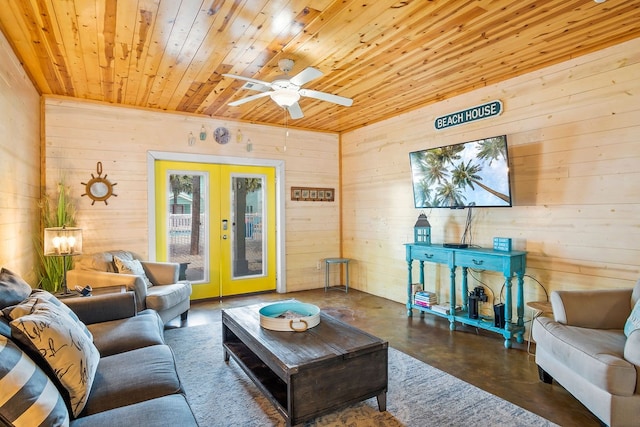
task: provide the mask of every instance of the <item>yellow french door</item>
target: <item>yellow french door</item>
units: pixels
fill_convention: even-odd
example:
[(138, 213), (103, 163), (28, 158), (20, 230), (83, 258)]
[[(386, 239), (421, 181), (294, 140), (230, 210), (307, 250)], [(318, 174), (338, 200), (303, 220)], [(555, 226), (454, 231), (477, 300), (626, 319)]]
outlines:
[(221, 291), (223, 296), (272, 290), (276, 290), (276, 268), (275, 173), (275, 168), (269, 167), (221, 165), (220, 185), (222, 196), (220, 200), (220, 241), (221, 265), (224, 266), (220, 269)]
[(275, 169), (271, 167), (226, 165), (178, 161), (156, 160), (154, 164), (155, 174), (156, 260), (178, 262), (184, 279), (191, 281), (193, 290), (192, 299), (198, 299), (274, 290), (276, 286), (275, 189)]

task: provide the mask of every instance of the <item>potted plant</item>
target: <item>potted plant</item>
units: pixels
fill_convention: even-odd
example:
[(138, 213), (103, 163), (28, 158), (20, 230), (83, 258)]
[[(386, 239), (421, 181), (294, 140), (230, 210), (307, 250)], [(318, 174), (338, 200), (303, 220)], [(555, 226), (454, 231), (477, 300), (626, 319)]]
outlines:
[(53, 293), (59, 290), (64, 275), (65, 261), (67, 270), (72, 268), (72, 257), (44, 256), (44, 228), (54, 227), (71, 226), (75, 226), (75, 209), (73, 203), (67, 195), (67, 190), (62, 182), (58, 184), (58, 193), (57, 202), (52, 201), (47, 195), (42, 199), (40, 207), (41, 211), (41, 223), (42, 227), (35, 242), (36, 249), (39, 259), (39, 263), (37, 271), (38, 283), (38, 287)]

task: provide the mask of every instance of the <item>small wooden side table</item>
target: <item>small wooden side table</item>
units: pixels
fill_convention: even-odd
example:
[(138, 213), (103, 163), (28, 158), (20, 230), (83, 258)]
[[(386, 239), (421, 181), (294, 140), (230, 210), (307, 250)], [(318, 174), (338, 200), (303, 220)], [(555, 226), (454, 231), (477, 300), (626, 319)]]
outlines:
[(330, 265), (333, 264), (339, 264), (337, 265), (343, 264), (345, 265), (346, 273), (345, 292), (348, 292), (349, 284), (349, 262), (352, 260), (348, 258), (325, 258), (325, 292), (331, 288), (329, 281), (330, 271)]
[(527, 351), (529, 355), (533, 355), (536, 353), (531, 353), (530, 349), (532, 330), (534, 320), (538, 317), (545, 313), (552, 314), (553, 312), (551, 303), (548, 301), (530, 301), (532, 302), (527, 302), (527, 306), (532, 309), (532, 313), (531, 324), (529, 329)]

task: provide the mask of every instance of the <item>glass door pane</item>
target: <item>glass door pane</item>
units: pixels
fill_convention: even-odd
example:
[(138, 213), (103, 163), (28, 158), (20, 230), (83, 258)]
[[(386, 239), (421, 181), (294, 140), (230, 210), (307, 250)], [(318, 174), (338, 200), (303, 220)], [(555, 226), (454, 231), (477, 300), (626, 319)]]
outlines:
[(234, 165), (225, 165), (220, 167), (220, 222), (220, 279), (222, 296), (245, 294), (272, 290), (276, 289), (276, 260), (275, 169), (270, 167)]
[(264, 201), (265, 177), (257, 175), (232, 175), (231, 214), (234, 226), (232, 236), (232, 254), (233, 278), (264, 276), (266, 264), (264, 242), (262, 229), (264, 216)]
[(192, 282), (192, 299), (210, 298), (276, 290), (276, 204), (275, 167), (231, 165), (174, 161), (156, 161), (154, 166), (155, 176), (155, 243), (157, 260), (177, 262), (186, 267), (184, 278)]
[(208, 235), (208, 225), (206, 207), (208, 207), (206, 185), (206, 174), (187, 171), (173, 171), (169, 174), (168, 199), (168, 261), (181, 263), (180, 280), (188, 280), (194, 283), (208, 281), (208, 271), (209, 271), (206, 240)]

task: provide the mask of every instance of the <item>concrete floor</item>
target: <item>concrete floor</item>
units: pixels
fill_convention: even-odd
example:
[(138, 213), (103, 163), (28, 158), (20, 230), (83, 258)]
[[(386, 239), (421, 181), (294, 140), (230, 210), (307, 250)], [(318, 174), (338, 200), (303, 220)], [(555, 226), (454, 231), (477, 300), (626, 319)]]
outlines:
[[(456, 331), (450, 331), (448, 320), (432, 315), (426, 315), (422, 318), (416, 312), (412, 318), (407, 317), (405, 305), (352, 289), (347, 293), (337, 289), (324, 290), (320, 289), (286, 294), (270, 293), (193, 302), (187, 321), (181, 324), (179, 318), (172, 320), (166, 327), (171, 328), (201, 325), (221, 321), (220, 309), (268, 301), (292, 298), (317, 305), (325, 312), (331, 315), (388, 341), (391, 346), (463, 380), (563, 426), (601, 426), (599, 420), (558, 384), (548, 385), (539, 381), (534, 357), (527, 353), (526, 340), (522, 345), (515, 342), (512, 349), (505, 349), (501, 335), (458, 324)], [(434, 385), (424, 384), (428, 388)]]

